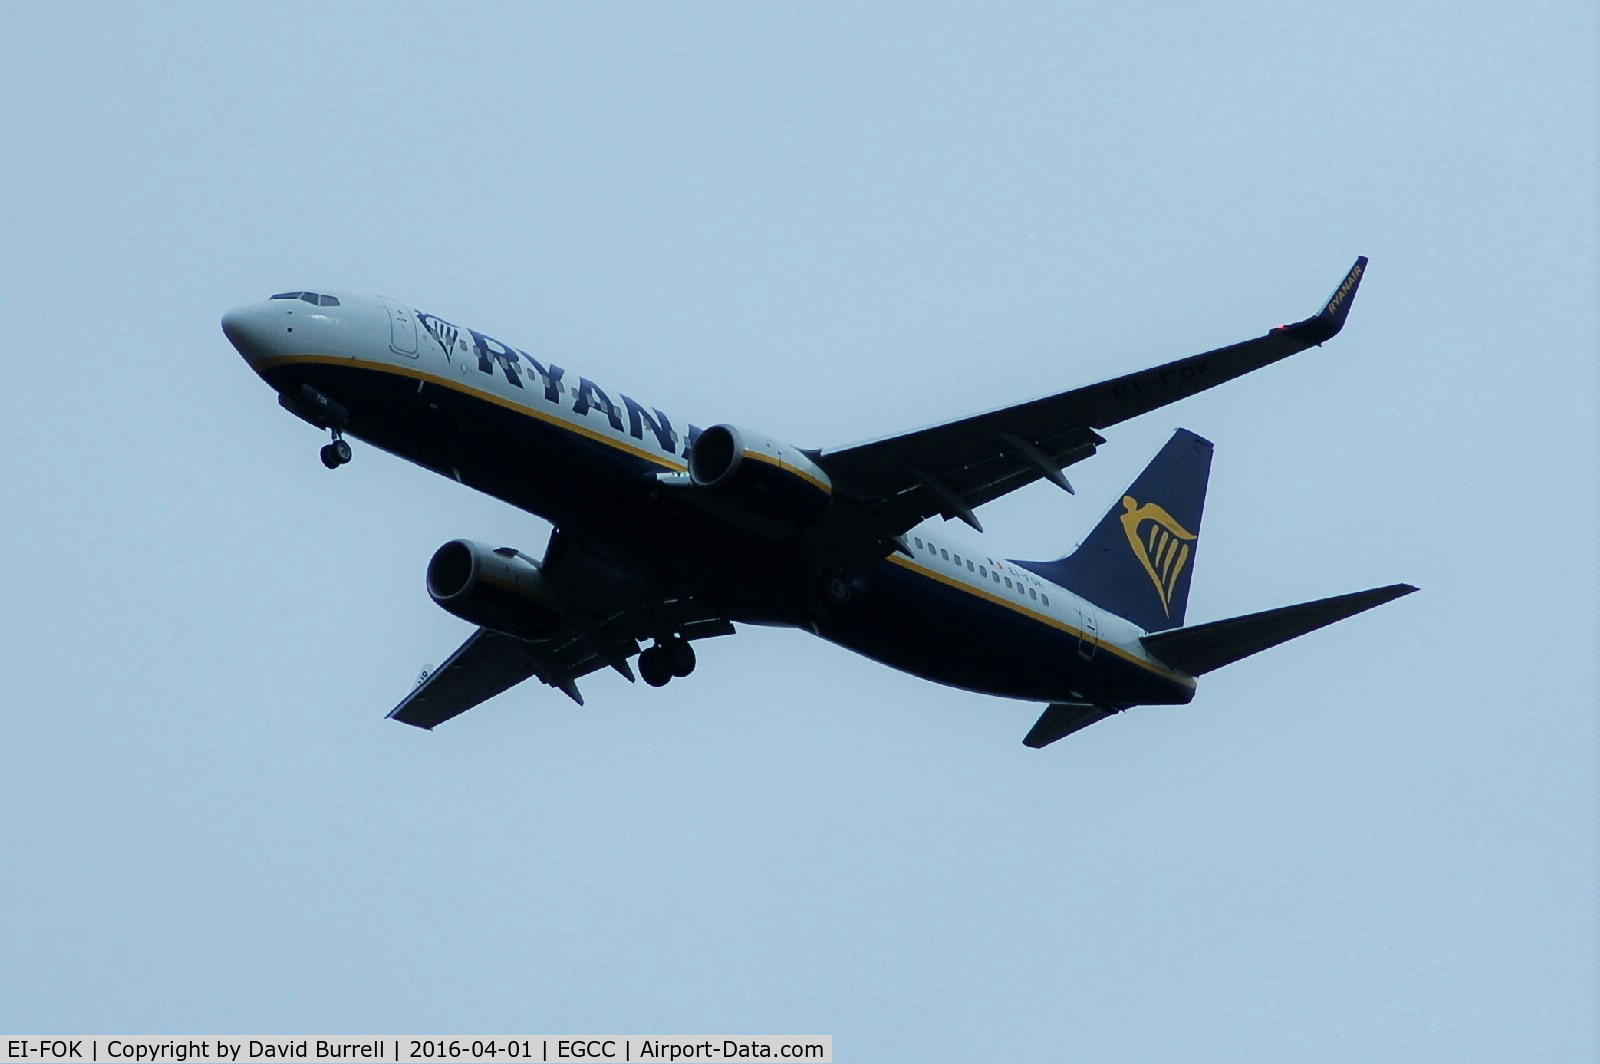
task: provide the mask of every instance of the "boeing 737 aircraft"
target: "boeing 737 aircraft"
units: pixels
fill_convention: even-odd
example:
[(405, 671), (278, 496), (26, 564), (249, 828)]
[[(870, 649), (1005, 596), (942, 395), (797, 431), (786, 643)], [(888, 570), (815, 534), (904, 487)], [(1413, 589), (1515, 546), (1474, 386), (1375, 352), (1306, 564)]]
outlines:
[(1180, 429), (1073, 553), (1051, 561), (1008, 560), (950, 534), (932, 519), (957, 519), (981, 533), (977, 507), (1040, 479), (1072, 492), (1062, 470), (1092, 455), (1105, 440), (1098, 431), (1321, 344), (1341, 331), (1366, 265), (1361, 257), (1316, 315), (1249, 340), (1031, 402), (853, 446), (803, 449), (729, 423), (700, 428), (521, 349), (388, 298), (295, 290), (229, 311), (221, 321), (226, 337), (290, 412), (331, 435), (320, 456), (330, 470), (350, 461), (353, 437), (544, 518), (556, 526), (542, 557), (459, 538), (438, 548), (426, 568), (432, 600), (476, 628), (442, 666), (426, 675), (389, 716), (428, 730), (532, 677), (582, 703), (577, 679), (606, 667), (658, 687), (695, 669), (694, 640), (734, 633), (736, 622), (801, 628), (905, 672), (961, 689), (1047, 704), (1024, 743), (1037, 748), (1137, 704), (1187, 704), (1204, 673), (1416, 590), (1403, 583), (1191, 627), (1185, 617), (1213, 445)]

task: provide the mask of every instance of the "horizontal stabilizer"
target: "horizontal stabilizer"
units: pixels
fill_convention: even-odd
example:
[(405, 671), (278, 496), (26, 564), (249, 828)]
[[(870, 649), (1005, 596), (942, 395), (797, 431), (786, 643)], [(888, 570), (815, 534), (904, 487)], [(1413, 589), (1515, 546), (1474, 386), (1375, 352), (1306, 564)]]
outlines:
[(1120, 711), (1086, 703), (1056, 703), (1048, 706), (1023, 740), (1025, 746), (1037, 750)]
[(1140, 640), (1147, 651), (1163, 663), (1196, 677), (1418, 590), (1412, 585), (1396, 584), (1219, 621), (1150, 634)]

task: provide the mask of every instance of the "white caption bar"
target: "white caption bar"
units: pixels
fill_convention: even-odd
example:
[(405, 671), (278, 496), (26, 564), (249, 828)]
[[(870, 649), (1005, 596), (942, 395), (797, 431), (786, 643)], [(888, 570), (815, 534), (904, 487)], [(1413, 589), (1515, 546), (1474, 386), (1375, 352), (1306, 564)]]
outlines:
[(486, 1061), (501, 1064), (523, 1061), (641, 1062), (661, 1064), (762, 1060), (832, 1064), (832, 1036), (798, 1037), (648, 1037), (633, 1036), (559, 1037), (329, 1037), (194, 1038), (90, 1037), (59, 1038), (3, 1036), (1, 1061), (52, 1064), (65, 1061), (92, 1064), (199, 1064), (203, 1062), (334, 1061), (403, 1064), (414, 1062)]

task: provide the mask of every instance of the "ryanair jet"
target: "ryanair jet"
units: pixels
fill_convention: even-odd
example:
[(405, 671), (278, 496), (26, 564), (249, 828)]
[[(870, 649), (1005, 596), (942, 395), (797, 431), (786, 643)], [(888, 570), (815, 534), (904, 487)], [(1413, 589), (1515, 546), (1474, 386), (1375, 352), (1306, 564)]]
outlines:
[(999, 558), (934, 521), (956, 519), (980, 533), (979, 506), (1040, 479), (1072, 492), (1062, 470), (1093, 455), (1111, 426), (1321, 344), (1341, 331), (1366, 265), (1361, 257), (1317, 314), (1249, 340), (1099, 383), (919, 430), (845, 447), (803, 449), (732, 423), (698, 427), (527, 351), (388, 298), (295, 290), (229, 311), (221, 321), (226, 337), (290, 412), (331, 435), (320, 456), (330, 470), (351, 460), (353, 437), (551, 521), (555, 529), (541, 558), (461, 538), (442, 545), (426, 566), (426, 585), (432, 600), (476, 629), (441, 667), (425, 675), (388, 716), (428, 730), (532, 677), (582, 703), (578, 679), (607, 668), (656, 688), (694, 671), (696, 640), (732, 634), (740, 623), (800, 628), (915, 676), (971, 691), (1047, 704), (1024, 743), (1038, 748), (1137, 704), (1188, 704), (1205, 673), (1416, 590), (1402, 583), (1194, 626), (1185, 622), (1213, 444), (1185, 429), (1177, 432), (1074, 552), (1052, 561)]

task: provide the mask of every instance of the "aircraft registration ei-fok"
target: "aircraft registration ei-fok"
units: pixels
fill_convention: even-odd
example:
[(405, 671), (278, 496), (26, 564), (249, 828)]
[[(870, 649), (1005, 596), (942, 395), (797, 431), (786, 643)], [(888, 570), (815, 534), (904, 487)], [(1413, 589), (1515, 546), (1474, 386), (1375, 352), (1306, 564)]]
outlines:
[(1189, 703), (1200, 675), (1417, 590), (1396, 584), (1218, 621), (1187, 626), (1185, 617), (1212, 452), (1211, 442), (1180, 428), (1074, 552), (1048, 562), (998, 558), (932, 521), (956, 519), (981, 533), (976, 508), (1037, 480), (1073, 491), (1062, 470), (1096, 453), (1106, 428), (1326, 342), (1343, 327), (1368, 261), (1362, 257), (1315, 315), (1250, 340), (1029, 402), (853, 446), (803, 449), (730, 423), (700, 428), (489, 336), (387, 298), (295, 290), (231, 310), (221, 320), (226, 337), (290, 412), (333, 436), (320, 455), (330, 469), (350, 461), (352, 436), (548, 520), (555, 526), (542, 558), (462, 539), (440, 546), (426, 566), (426, 587), (436, 603), (477, 628), (443, 665), (424, 676), (388, 716), (428, 730), (532, 677), (582, 703), (576, 680), (606, 667), (658, 687), (695, 669), (693, 641), (734, 633), (736, 623), (800, 628), (895, 668), (958, 689), (1047, 704), (1023, 743), (1038, 748), (1135, 705)]

